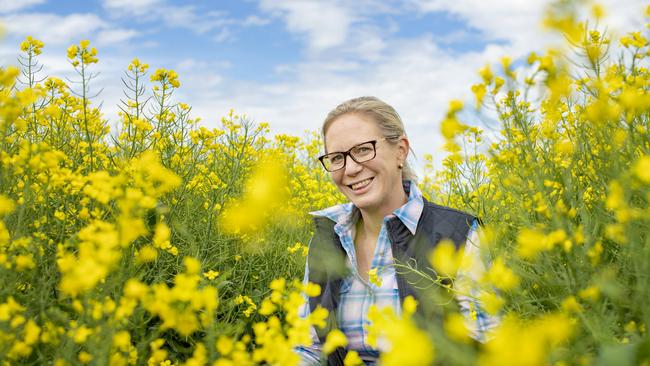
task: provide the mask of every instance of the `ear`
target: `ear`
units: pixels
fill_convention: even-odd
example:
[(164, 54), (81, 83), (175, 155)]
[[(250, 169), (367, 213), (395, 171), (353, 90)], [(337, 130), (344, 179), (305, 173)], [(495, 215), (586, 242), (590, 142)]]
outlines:
[(406, 136), (402, 136), (399, 140), (397, 144), (398, 156), (399, 161), (405, 163), (409, 153), (410, 149), (410, 143), (407, 137)]

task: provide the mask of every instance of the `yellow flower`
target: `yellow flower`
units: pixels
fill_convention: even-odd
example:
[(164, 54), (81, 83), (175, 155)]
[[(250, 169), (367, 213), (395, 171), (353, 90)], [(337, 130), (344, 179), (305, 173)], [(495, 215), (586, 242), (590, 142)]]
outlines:
[(578, 293), (579, 297), (594, 302), (598, 300), (600, 296), (600, 291), (598, 287), (596, 286), (591, 286), (582, 290)]
[(89, 353), (85, 351), (81, 351), (78, 355), (78, 359), (82, 364), (86, 364), (92, 361), (93, 360), (93, 356)]
[(600, 256), (603, 252), (603, 248), (602, 244), (599, 240), (587, 252), (587, 256), (588, 256), (592, 265), (595, 266), (600, 262)]
[(149, 290), (148, 286), (142, 283), (135, 279), (128, 279), (124, 286), (124, 295), (129, 298), (136, 299), (141, 299), (147, 294)]
[(444, 329), (447, 335), (453, 340), (464, 343), (469, 343), (470, 339), (463, 315), (456, 313), (452, 313), (447, 316), (444, 323)]
[(482, 104), (485, 96), (487, 92), (487, 89), (485, 84), (476, 84), (471, 87), (471, 91), (474, 93), (476, 101), (476, 107), (479, 108)]
[(276, 306), (270, 298), (265, 298), (262, 302), (260, 306), (259, 313), (262, 315), (267, 316), (271, 314), (277, 310)]
[(311, 297), (315, 297), (319, 295), (320, 295), (321, 290), (320, 285), (309, 282), (304, 286), (303, 290), (307, 296)]
[(298, 242), (296, 242), (294, 246), (288, 247), (287, 246), (287, 251), (292, 254), (302, 249), (304, 250), (306, 247), (303, 246), (302, 243)]
[(634, 173), (643, 183), (650, 184), (650, 155), (645, 155), (640, 157), (634, 165), (633, 169)]
[(494, 77), (494, 75), (489, 65), (485, 66), (479, 70), (479, 74), (485, 83), (487, 84), (491, 83)]
[(128, 352), (129, 349), (131, 345), (131, 338), (129, 332), (125, 330), (124, 330), (117, 332), (113, 337), (113, 345), (115, 348), (124, 352)]
[(24, 331), (24, 342), (28, 345), (32, 345), (36, 343), (39, 339), (39, 335), (41, 334), (41, 329), (34, 321), (30, 319), (25, 326)]
[[(404, 302), (405, 308), (401, 318), (396, 315), (391, 307), (380, 309), (373, 305), (370, 308), (368, 315), (371, 322), (368, 332), (368, 343), (376, 347), (379, 347), (382, 352), (379, 360), (381, 365), (395, 366), (424, 365), (432, 364), (434, 357), (434, 347), (427, 333), (419, 329), (411, 318), (412, 312), (415, 306), (415, 301), (409, 296)], [(409, 297), (411, 304), (406, 304)]]
[(280, 162), (269, 159), (265, 159), (257, 164), (245, 184), (244, 195), (240, 200), (232, 203), (230, 207), (226, 207), (219, 216), (219, 222), (224, 231), (231, 234), (254, 234), (262, 231), (267, 223), (279, 218), (278, 211), (282, 205), (286, 203), (288, 192), (286, 188), (289, 180), (285, 166)]
[(506, 291), (513, 289), (519, 285), (519, 279), (515, 273), (511, 269), (506, 266), (505, 261), (500, 255), (492, 264), (489, 270), (485, 275), (484, 280), (493, 286), (501, 290)]
[(457, 120), (454, 116), (450, 118), (445, 118), (441, 123), (441, 132), (443, 136), (447, 139), (451, 139), (453, 138), (467, 129), (468, 128)]
[(53, 215), (55, 218), (61, 221), (64, 221), (66, 217), (65, 213), (64, 213), (60, 211), (56, 210)]
[(235, 304), (238, 305), (245, 303), (249, 306), (242, 312), (245, 317), (250, 317), (257, 308), (257, 306), (250, 297), (243, 295), (238, 295), (235, 299)]
[(16, 256), (14, 260), (15, 260), (16, 268), (18, 271), (22, 271), (31, 269), (35, 268), (36, 265), (31, 254), (24, 255), (20, 255)]
[(494, 83), (495, 81), (495, 85), (493, 91), (492, 89), (492, 94), (497, 94), (502, 86), (504, 85), (505, 81), (504, 79), (500, 77), (496, 77)]
[(463, 102), (459, 100), (451, 100), (449, 104), (448, 114), (455, 114), (463, 109)]
[(356, 351), (352, 350), (351, 350), (349, 351), (348, 351), (344, 360), (344, 366), (360, 366), (365, 364)]
[(604, 17), (606, 13), (604, 7), (600, 4), (593, 4), (591, 8), (591, 13), (595, 19), (600, 19)]
[(155, 71), (152, 75), (150, 79), (152, 82), (159, 81), (162, 83), (171, 85), (172, 87), (176, 88), (180, 87), (180, 83), (178, 79), (178, 74), (172, 70), (168, 70), (160, 68)]
[(224, 336), (220, 336), (217, 340), (216, 344), (216, 348), (219, 353), (222, 357), (228, 355), (233, 351), (234, 347), (234, 343), (232, 339), (228, 337)]
[(378, 274), (378, 268), (373, 268), (368, 271), (368, 275), (370, 283), (373, 284), (378, 287), (381, 287), (382, 281), (381, 277)]
[(537, 230), (525, 228), (526, 229), (521, 230), (518, 236), (517, 241), (518, 245), (517, 250), (517, 254), (523, 258), (528, 259), (533, 258), (541, 251), (548, 250), (549, 248), (548, 242), (544, 234)]
[(454, 277), (462, 261), (462, 253), (456, 250), (454, 243), (448, 239), (442, 239), (437, 245), (430, 254), (429, 261), (432, 265), (434, 270), (443, 276)]
[(93, 331), (89, 328), (84, 325), (83, 325), (76, 329), (76, 330), (72, 331), (74, 343), (80, 344), (85, 343), (88, 337), (93, 334)]
[(511, 67), (512, 60), (511, 58), (507, 56), (503, 56), (501, 59), (501, 63), (502, 67), (505, 72), (509, 71)]
[(213, 280), (220, 274), (218, 271), (210, 270), (208, 272), (204, 272), (203, 275), (209, 280)]
[(186, 273), (189, 274), (194, 275), (199, 273), (201, 268), (201, 264), (196, 258), (190, 257), (188, 256), (183, 259), (183, 263), (184, 263), (186, 269)]
[(497, 295), (491, 292), (485, 292), (478, 296), (486, 312), (493, 315), (497, 314), (505, 303), (505, 300)]
[(574, 296), (569, 296), (563, 300), (561, 305), (563, 310), (570, 313), (575, 312), (573, 313), (578, 313), (582, 311), (582, 308)]
[(157, 251), (153, 246), (149, 245), (146, 245), (140, 249), (137, 254), (136, 258), (138, 262), (143, 263), (148, 263), (154, 261), (157, 257), (158, 253)]
[(71, 45), (67, 50), (67, 57), (70, 59), (74, 59), (77, 55), (79, 51), (78, 47), (75, 45)]
[(326, 354), (329, 354), (339, 347), (345, 347), (347, 344), (347, 339), (344, 333), (338, 329), (334, 329), (329, 332), (323, 345), (322, 351)]
[(512, 315), (505, 317), (495, 331), (492, 338), (482, 347), (478, 361), (478, 365), (544, 365), (549, 363), (548, 357), (552, 349), (562, 343), (566, 342), (572, 332), (572, 326), (569, 318), (561, 314), (549, 314), (530, 322), (525, 322)]
[(10, 199), (4, 195), (0, 194), (0, 216), (3, 216), (13, 212), (14, 208), (14, 202)]
[(410, 295), (405, 298), (403, 304), (402, 303), (403, 310), (402, 308), (404, 316), (409, 316), (415, 313), (418, 304), (416, 300), (411, 296)]

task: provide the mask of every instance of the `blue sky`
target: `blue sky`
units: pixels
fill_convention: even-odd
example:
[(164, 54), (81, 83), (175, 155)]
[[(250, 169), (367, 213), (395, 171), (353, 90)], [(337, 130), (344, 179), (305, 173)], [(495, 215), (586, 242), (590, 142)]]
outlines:
[[(103, 89), (98, 101), (103, 101), (103, 110), (107, 119), (114, 121), (121, 92), (120, 75), (134, 56), (156, 68), (172, 68), (180, 74), (181, 88), (175, 97), (193, 107), (193, 115), (201, 118), (204, 125), (212, 127), (232, 108), (256, 121), (269, 121), (273, 132), (301, 134), (306, 130), (316, 130), (328, 111), (342, 101), (360, 95), (375, 95), (393, 105), (402, 116), (416, 156), (432, 152), (438, 162), (442, 156), (439, 123), (450, 99), (472, 100), (470, 85), (477, 81), (476, 70), (487, 63), (497, 63), (501, 56), (524, 57), (531, 51), (541, 51), (558, 40), (542, 30), (540, 24), (545, 4), (543, 0), (355, 0), (203, 0), (185, 1), (163, 0), (99, 0), (95, 1), (49, 0), (0, 0), (0, 23), (5, 27), (5, 37), (0, 44), (0, 63), (15, 64), (20, 41), (29, 34), (46, 42), (41, 59), (44, 75), (67, 76), (73, 72), (65, 57), (66, 47), (87, 38), (98, 48), (100, 61), (94, 68), (101, 73), (95, 81), (96, 90)], [(606, 22), (613, 34), (642, 28), (643, 2), (636, 0), (602, 1), (608, 11)], [(470, 123), (481, 124), (475, 115)]]

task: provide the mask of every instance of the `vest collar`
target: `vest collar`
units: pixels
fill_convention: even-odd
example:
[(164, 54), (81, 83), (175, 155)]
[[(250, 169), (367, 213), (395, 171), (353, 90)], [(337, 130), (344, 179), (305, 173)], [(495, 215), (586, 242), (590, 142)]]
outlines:
[[(406, 180), (402, 182), (405, 191), (408, 195), (408, 200), (404, 205), (396, 209), (391, 215), (387, 216), (387, 222), (400, 221), (403, 225), (409, 231), (411, 235), (415, 235), (418, 223), (422, 214), (424, 204), (424, 200), (422, 194), (414, 182)], [(351, 230), (353, 224), (357, 221), (359, 213), (358, 208), (351, 203), (345, 203), (309, 213), (315, 217), (323, 217), (327, 218), (335, 223), (334, 230), (338, 233)]]

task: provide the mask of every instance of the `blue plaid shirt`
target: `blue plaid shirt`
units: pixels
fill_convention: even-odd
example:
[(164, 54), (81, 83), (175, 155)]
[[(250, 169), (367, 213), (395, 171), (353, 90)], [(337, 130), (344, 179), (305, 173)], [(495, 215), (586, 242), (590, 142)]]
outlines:
[[(380, 280), (380, 287), (367, 281), (358, 273), (354, 242), (356, 223), (360, 214), (359, 210), (351, 203), (342, 204), (312, 213), (312, 215), (326, 217), (335, 222), (334, 228), (347, 255), (347, 264), (352, 274), (343, 280), (337, 317), (339, 329), (345, 334), (348, 340), (348, 349), (357, 351), (366, 364), (374, 364), (380, 352), (367, 344), (368, 313), (370, 306), (375, 305), (380, 308), (391, 306), (397, 314), (401, 314), (401, 306), (393, 261), (391, 246), (385, 223), (394, 216), (400, 219), (414, 236), (424, 205), (422, 195), (416, 185), (408, 181), (403, 183), (409, 196), (405, 204), (384, 218), (371, 264), (371, 269), (377, 269)], [(467, 327), (472, 337), (480, 341), (485, 341), (485, 332), (496, 325), (497, 319), (484, 313), (476, 300), (477, 291), (467, 288), (468, 296), (457, 296), (461, 311), (465, 315)], [(465, 256), (470, 255), (475, 258), (473, 267), (465, 273), (458, 273), (456, 283), (463, 283), (480, 278), (485, 269), (480, 260), (478, 248), (477, 224), (476, 219), (469, 232), (465, 247)], [(321, 345), (315, 331), (311, 329), (313, 345), (309, 347), (300, 347), (296, 349), (302, 360), (302, 365), (319, 365), (319, 360)], [(309, 305), (307, 301), (300, 309), (301, 316), (305, 317), (310, 313)], [(306, 267), (304, 281), (308, 281), (309, 268)]]

